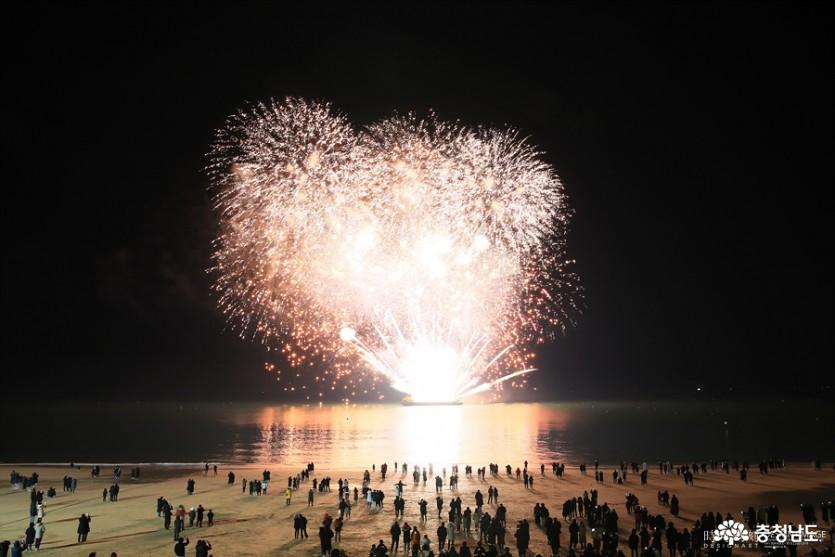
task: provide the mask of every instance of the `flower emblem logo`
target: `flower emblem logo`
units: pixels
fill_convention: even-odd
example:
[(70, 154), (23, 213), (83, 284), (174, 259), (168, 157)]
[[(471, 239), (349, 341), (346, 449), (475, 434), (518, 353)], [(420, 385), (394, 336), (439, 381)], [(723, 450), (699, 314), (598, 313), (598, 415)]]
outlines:
[(728, 546), (732, 546), (737, 542), (750, 540), (750, 534), (744, 524), (730, 520), (725, 520), (713, 531), (713, 542), (725, 542)]

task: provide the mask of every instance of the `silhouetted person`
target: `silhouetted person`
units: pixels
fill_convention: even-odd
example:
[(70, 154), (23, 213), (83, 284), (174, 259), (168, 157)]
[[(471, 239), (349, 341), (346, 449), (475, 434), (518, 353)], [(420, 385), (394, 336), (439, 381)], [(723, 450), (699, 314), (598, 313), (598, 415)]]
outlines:
[(78, 543), (86, 542), (88, 535), (90, 531), (90, 524), (91, 520), (88, 514), (82, 514), (78, 520), (77, 535), (78, 533)]
[(391, 538), (391, 548), (392, 552), (396, 552), (399, 547), (399, 542), (402, 531), (397, 521), (395, 521), (392, 526), (390, 530)]
[(186, 546), (189, 545), (189, 541), (186, 537), (185, 541), (182, 537), (179, 537), (174, 547), (174, 553), (176, 557), (186, 557)]

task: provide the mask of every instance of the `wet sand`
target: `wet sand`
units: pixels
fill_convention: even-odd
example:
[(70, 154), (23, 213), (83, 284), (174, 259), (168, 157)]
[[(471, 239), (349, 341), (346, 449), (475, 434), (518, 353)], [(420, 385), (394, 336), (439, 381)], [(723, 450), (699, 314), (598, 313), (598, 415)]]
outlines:
[[(87, 557), (93, 550), (100, 557), (116, 552), (120, 557), (173, 556), (173, 530), (164, 530), (162, 519), (156, 516), (156, 499), (162, 495), (174, 506), (213, 508), (215, 515), (215, 526), (187, 529), (185, 534), (192, 541), (186, 555), (194, 555), (194, 545), (199, 538), (210, 540), (214, 557), (244, 556), (309, 557), (319, 556), (318, 525), (325, 512), (337, 515), (335, 493), (316, 494), (314, 507), (308, 510), (306, 500), (310, 483), (303, 483), (287, 507), (283, 494), (288, 475), (298, 473), (304, 464), (296, 466), (270, 466), (272, 479), (269, 496), (258, 497), (241, 494), (241, 478), (260, 478), (264, 465), (220, 465), (217, 477), (196, 467), (143, 466), (140, 481), (130, 480), (130, 465), (124, 465), (118, 503), (102, 502), (102, 490), (112, 484), (112, 468), (102, 468), (101, 478), (91, 480), (89, 465), (75, 471), (67, 466), (0, 465), (0, 541), (22, 539), (28, 522), (29, 494), (26, 490), (13, 490), (7, 481), (13, 468), (22, 474), (40, 473), (39, 489), (56, 488), (57, 497), (46, 499), (46, 532), (40, 553), (72, 557)], [(820, 521), (819, 502), (835, 498), (835, 473), (830, 462), (820, 471), (813, 470), (809, 463), (789, 463), (786, 468), (761, 476), (754, 466), (747, 482), (739, 481), (738, 473), (710, 472), (695, 476), (695, 486), (685, 486), (682, 478), (674, 474), (663, 476), (651, 465), (648, 485), (640, 487), (638, 475), (629, 474), (626, 485), (612, 485), (610, 466), (600, 466), (605, 472), (605, 483), (596, 485), (591, 474), (583, 476), (576, 467), (566, 467), (566, 477), (559, 479), (552, 475), (547, 462), (545, 477), (540, 476), (538, 462), (529, 463), (535, 476), (534, 490), (525, 490), (521, 481), (502, 476), (483, 482), (460, 475), (458, 491), (465, 507), (475, 508), (473, 495), (478, 488), (485, 494), (490, 483), (499, 489), (501, 502), (508, 508), (508, 529), (523, 517), (531, 521), (531, 551), (547, 554), (544, 533), (533, 524), (533, 505), (538, 502), (546, 504), (552, 515), (561, 515), (562, 502), (595, 487), (599, 492), (599, 503), (607, 502), (618, 511), (622, 541), (634, 523), (624, 508), (625, 494), (634, 492), (651, 513), (662, 513), (669, 519), (669, 510), (657, 504), (657, 490), (667, 490), (680, 499), (680, 517), (675, 521), (677, 528), (690, 527), (703, 511), (730, 513), (738, 520), (743, 509), (774, 504), (780, 508), (780, 523), (801, 523), (800, 503), (814, 503)], [(361, 499), (344, 527), (342, 542), (334, 546), (346, 550), (350, 557), (366, 557), (372, 543), (383, 538), (388, 546), (393, 518), (394, 485), (401, 477), (390, 461), (386, 482), (381, 482), (379, 472), (372, 475), (372, 488), (386, 490), (385, 509), (370, 513)], [(419, 525), (418, 500), (422, 497), (429, 501), (429, 524), (419, 527), (436, 543), (437, 514), (431, 514), (435, 507), (434, 481), (415, 487), (410, 473), (405, 478), (406, 522)], [(347, 478), (360, 489), (363, 470), (316, 469), (313, 478), (331, 477), (334, 488), (338, 477)], [(92, 514), (91, 532), (85, 544), (76, 544), (77, 517), (84, 512)], [(293, 540), (293, 517), (299, 511), (308, 517), (309, 540)], [(78, 490), (74, 493), (62, 492), (63, 475), (78, 477)], [(196, 494), (186, 496), (186, 479), (196, 479)], [(227, 486), (227, 471), (236, 473), (235, 485)], [(563, 548), (568, 540), (567, 524), (563, 524)], [(451, 493), (444, 488), (445, 509)], [(494, 505), (485, 505), (487, 512), (493, 513)]]

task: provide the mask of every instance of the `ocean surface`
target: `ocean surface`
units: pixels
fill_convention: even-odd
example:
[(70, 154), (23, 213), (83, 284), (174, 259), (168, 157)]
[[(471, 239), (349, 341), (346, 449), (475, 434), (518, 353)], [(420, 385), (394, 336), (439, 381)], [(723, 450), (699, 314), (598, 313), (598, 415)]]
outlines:
[(363, 467), (384, 461), (442, 465), (458, 463), (481, 466), (491, 462), (520, 461), (569, 463), (674, 460), (736, 459), (752, 461), (772, 457), (795, 461), (835, 460), (835, 410), (823, 401), (773, 401), (753, 403), (710, 402), (530, 403), (413, 407), (392, 404), (342, 405), (272, 405), (260, 403), (84, 403), (19, 406), (5, 403), (0, 411), (2, 436), (0, 463), (191, 463), (207, 461), (246, 463), (302, 464), (310, 461), (330, 467)]

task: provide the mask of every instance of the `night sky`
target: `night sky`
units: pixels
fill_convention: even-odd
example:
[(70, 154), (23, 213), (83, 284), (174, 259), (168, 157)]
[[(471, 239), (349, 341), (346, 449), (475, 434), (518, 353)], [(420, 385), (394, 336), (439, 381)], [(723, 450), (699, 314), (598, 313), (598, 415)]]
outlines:
[(368, 123), (396, 112), (435, 110), (440, 118), (517, 127), (545, 152), (545, 159), (557, 168), (576, 211), (568, 243), (585, 287), (585, 310), (574, 329), (538, 350), (535, 398), (577, 399), (742, 397), (760, 395), (832, 397), (833, 356), (833, 2), (819, 3), (571, 7), (548, 12), (514, 6), (423, 9), (273, 12), (185, 9), (150, 12), (144, 8), (40, 8), (6, 22), (4, 34), (3, 378), (5, 396), (63, 399), (283, 399), (280, 385), (263, 372), (264, 348), (229, 331), (210, 291), (210, 244), (216, 229), (204, 167), (214, 128), (245, 102), (292, 95), (328, 100), (357, 123)]

